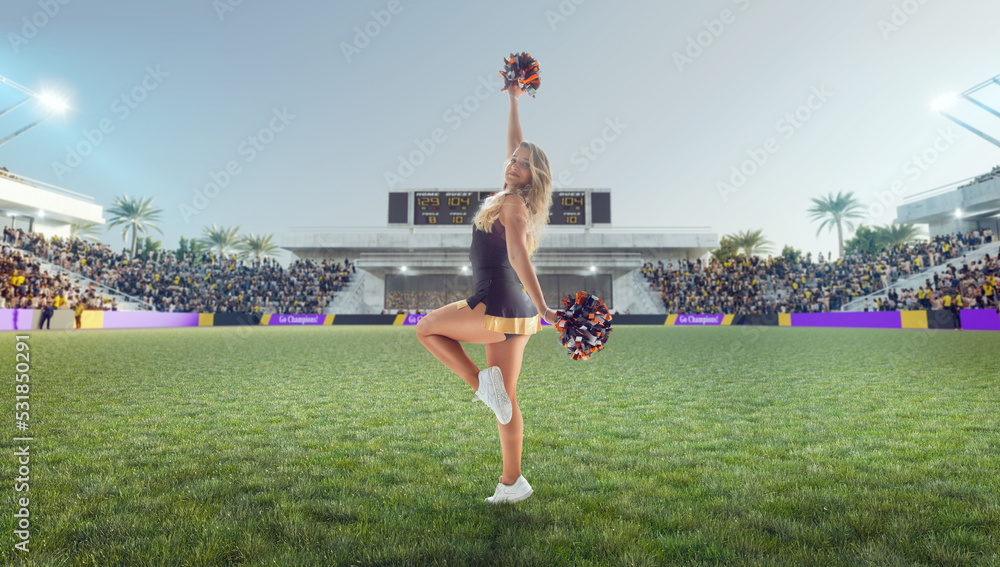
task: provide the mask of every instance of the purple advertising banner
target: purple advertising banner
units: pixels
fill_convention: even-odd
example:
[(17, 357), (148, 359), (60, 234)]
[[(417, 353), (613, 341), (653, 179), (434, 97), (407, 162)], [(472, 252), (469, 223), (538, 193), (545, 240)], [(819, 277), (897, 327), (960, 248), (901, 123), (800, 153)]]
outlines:
[(836, 312), (814, 313), (791, 313), (791, 327), (832, 327), (855, 328), (893, 328), (898, 329), (902, 327), (900, 312), (892, 311), (888, 312)]
[(178, 327), (197, 327), (199, 323), (199, 313), (134, 312), (106, 311), (103, 315), (103, 329), (151, 328)]
[(408, 314), (403, 324), (406, 325), (415, 325), (426, 315), (422, 314)]
[(701, 315), (697, 314), (679, 314), (674, 324), (675, 325), (721, 325), (725, 316), (724, 314), (705, 314)]
[[(425, 314), (408, 314), (404, 320), (403, 325), (416, 325), (422, 318), (426, 316)], [(550, 325), (542, 319), (540, 319), (542, 325)]]
[(29, 309), (0, 309), (0, 330), (4, 331), (17, 330), (30, 330), (32, 325), (33, 317), (33, 310)]
[(989, 309), (963, 309), (961, 312), (961, 322), (963, 330), (1000, 330), (1000, 317), (995, 310)]
[(323, 325), (326, 317), (324, 314), (275, 314), (270, 316), (268, 325)]

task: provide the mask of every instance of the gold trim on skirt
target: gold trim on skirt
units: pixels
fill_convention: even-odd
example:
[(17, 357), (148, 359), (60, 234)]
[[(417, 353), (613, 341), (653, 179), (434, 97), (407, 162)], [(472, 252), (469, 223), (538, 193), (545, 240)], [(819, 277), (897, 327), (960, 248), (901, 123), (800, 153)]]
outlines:
[(507, 334), (530, 335), (540, 331), (540, 316), (536, 315), (531, 317), (519, 318), (507, 318), (489, 315), (485, 315), (485, 322), (484, 327), (489, 330), (498, 331)]
[[(541, 330), (540, 316), (536, 315), (531, 317), (517, 318), (508, 318), (490, 315), (485, 315), (484, 328), (490, 330), (501, 332), (507, 334), (530, 335), (536, 333)], [(462, 300), (458, 302), (457, 309), (468, 307), (468, 300)]]

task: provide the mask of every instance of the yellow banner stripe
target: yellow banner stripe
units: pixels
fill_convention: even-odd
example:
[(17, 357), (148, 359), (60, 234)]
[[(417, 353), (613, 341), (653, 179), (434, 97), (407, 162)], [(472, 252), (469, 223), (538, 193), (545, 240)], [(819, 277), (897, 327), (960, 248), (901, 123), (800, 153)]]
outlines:
[(676, 314), (671, 314), (670, 316), (669, 314), (664, 324), (665, 325), (671, 325), (669, 326), (675, 325), (676, 319), (677, 321), (678, 315)]
[(324, 325), (332, 325), (335, 317), (335, 314), (329, 314), (325, 316)]
[(214, 313), (199, 313), (199, 319), (198, 326), (214, 326)]
[(99, 329), (103, 328), (104, 310), (85, 310), (81, 315), (81, 329)]
[(393, 324), (394, 325), (403, 325), (406, 319), (406, 315), (404, 314), (398, 314)]
[(734, 315), (729, 314), (731, 315), (725, 315), (721, 323), (721, 325), (727, 326), (731, 325), (734, 318)]
[(791, 327), (791, 314), (787, 313), (779, 313), (779, 326)]
[(906, 329), (928, 329), (927, 311), (901, 311), (901, 328)]
[(270, 317), (271, 319), (271, 314), (264, 314), (261, 319), (260, 324), (261, 325), (269, 325)]

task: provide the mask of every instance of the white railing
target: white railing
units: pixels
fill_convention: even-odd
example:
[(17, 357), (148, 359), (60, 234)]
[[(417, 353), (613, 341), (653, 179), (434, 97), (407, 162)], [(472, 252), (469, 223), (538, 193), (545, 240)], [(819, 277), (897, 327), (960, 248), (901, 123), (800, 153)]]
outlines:
[(95, 201), (94, 197), (86, 195), (39, 181), (22, 176), (16, 175), (11, 172), (0, 171), (0, 178), (10, 180), (25, 185), (57, 194), (63, 196), (69, 196), (84, 199), (90, 201)]

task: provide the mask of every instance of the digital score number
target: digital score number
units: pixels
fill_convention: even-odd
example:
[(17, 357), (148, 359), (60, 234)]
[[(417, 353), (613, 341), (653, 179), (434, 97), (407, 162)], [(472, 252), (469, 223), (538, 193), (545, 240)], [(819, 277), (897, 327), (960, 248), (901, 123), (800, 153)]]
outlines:
[(479, 193), (475, 192), (414, 192), (414, 225), (469, 225), (479, 207)]
[[(453, 226), (470, 225), (482, 202), (493, 193), (487, 192), (418, 191), (413, 193), (413, 224), (417, 226)], [(573, 226), (585, 226), (587, 221), (587, 193), (583, 191), (554, 191), (547, 221), (550, 225)]]
[(552, 195), (552, 203), (549, 214), (548, 224), (553, 225), (578, 225), (582, 226), (586, 224), (586, 192), (581, 192), (556, 191)]

